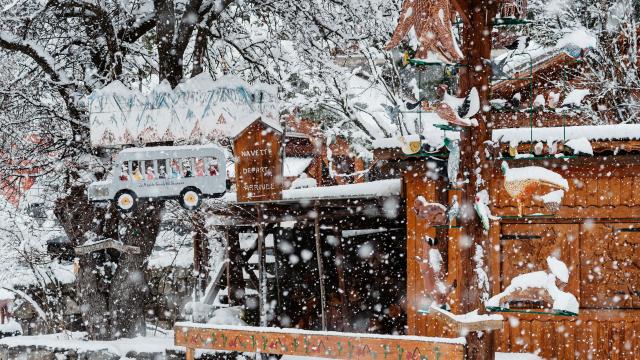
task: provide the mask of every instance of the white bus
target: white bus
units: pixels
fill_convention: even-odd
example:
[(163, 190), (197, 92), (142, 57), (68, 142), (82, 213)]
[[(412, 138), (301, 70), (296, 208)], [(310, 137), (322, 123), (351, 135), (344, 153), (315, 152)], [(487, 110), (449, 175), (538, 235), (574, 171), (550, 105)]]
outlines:
[(220, 197), (226, 192), (226, 159), (224, 151), (216, 146), (211, 145), (177, 146), (138, 148), (131, 148), (121, 151), (116, 158), (112, 178), (108, 180), (92, 183), (88, 189), (88, 196), (90, 201), (114, 201), (117, 208), (123, 212), (129, 212), (135, 210), (139, 198), (162, 199), (173, 199), (177, 197), (183, 207), (191, 210), (199, 207), (203, 197)]

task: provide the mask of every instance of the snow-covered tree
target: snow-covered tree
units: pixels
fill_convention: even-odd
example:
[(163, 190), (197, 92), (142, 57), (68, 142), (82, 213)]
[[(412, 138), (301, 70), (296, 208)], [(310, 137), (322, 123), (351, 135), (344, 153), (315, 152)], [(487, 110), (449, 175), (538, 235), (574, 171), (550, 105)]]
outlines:
[[(95, 338), (113, 338), (144, 333), (144, 304), (147, 288), (142, 270), (154, 244), (163, 207), (161, 203), (146, 204), (132, 214), (123, 217), (111, 208), (95, 207), (87, 201), (85, 190), (87, 182), (105, 177), (110, 167), (108, 152), (90, 148), (88, 118), (84, 97), (116, 79), (134, 88), (146, 89), (164, 79), (174, 88), (182, 79), (207, 71), (215, 77), (225, 74), (237, 74), (250, 81), (259, 80), (276, 84), (292, 99), (305, 89), (321, 89), (328, 68), (334, 77), (343, 71), (333, 63), (335, 54), (349, 51), (355, 43), (381, 47), (385, 35), (399, 2), (314, 0), (302, 2), (295, 0), (189, 0), (181, 1), (163, 0), (99, 1), (87, 0), (1, 1), (0, 58), (4, 64), (0, 88), (3, 176), (8, 176), (26, 166), (37, 166), (41, 173), (59, 177), (60, 190), (55, 213), (73, 245), (82, 244), (93, 236), (114, 238), (141, 248), (141, 255), (125, 255), (114, 259), (97, 256), (81, 256), (76, 283), (83, 317), (88, 330)], [(300, 106), (300, 102), (290, 101), (289, 106)], [(32, 141), (34, 135), (42, 140)]]
[(592, 35), (596, 43), (585, 56), (583, 67), (580, 71), (568, 68), (564, 77), (559, 80), (558, 86), (568, 91), (578, 87), (591, 89), (590, 100), (591, 108), (585, 112), (594, 123), (637, 123), (640, 119), (638, 115), (639, 105), (638, 90), (640, 86), (638, 51), (638, 1), (619, 1), (599, 0), (593, 1), (560, 1), (534, 0), (529, 2), (530, 16), (533, 20), (531, 31), (532, 38), (544, 45), (555, 46), (563, 37), (582, 29), (583, 41), (589, 41), (588, 37)]

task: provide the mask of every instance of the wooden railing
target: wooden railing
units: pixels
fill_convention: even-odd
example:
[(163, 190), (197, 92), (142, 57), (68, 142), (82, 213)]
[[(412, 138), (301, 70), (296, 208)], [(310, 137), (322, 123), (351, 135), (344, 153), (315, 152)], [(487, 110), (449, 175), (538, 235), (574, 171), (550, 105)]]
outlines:
[(187, 360), (194, 360), (195, 350), (200, 349), (303, 356), (337, 359), (395, 359), (399, 360), (422, 359), (437, 360), (464, 359), (465, 338), (435, 338), (412, 336), (402, 336), (312, 331), (292, 329), (268, 328), (198, 324), (194, 323), (177, 323), (174, 328), (175, 332), (175, 345), (187, 347)]

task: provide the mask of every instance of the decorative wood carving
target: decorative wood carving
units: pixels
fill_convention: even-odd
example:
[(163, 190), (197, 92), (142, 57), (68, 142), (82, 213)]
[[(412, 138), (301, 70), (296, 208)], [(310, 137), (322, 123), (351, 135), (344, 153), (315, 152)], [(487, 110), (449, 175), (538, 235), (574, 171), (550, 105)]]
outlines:
[(451, 22), (451, 6), (449, 0), (405, 0), (403, 2), (398, 24), (387, 47), (389, 49), (397, 47), (412, 29), (415, 29), (415, 33), (419, 42), (419, 45), (415, 54), (416, 58), (428, 58), (430, 52), (443, 58), (446, 62), (458, 62), (462, 60), (463, 56), (453, 36)]
[(193, 349), (209, 349), (258, 353), (278, 354), (337, 359), (451, 359), (464, 359), (464, 345), (449, 341), (438, 342), (428, 338), (367, 334), (308, 331), (294, 329), (264, 328), (254, 328), (246, 326), (196, 326), (199, 324), (177, 323), (175, 327), (175, 345), (187, 347), (189, 355), (193, 356)]
[(582, 241), (580, 262), (581, 268), (581, 290), (582, 296), (581, 306), (589, 308), (640, 308), (640, 224), (587, 224), (582, 226)]
[(547, 256), (553, 256), (561, 260), (566, 264), (570, 271), (569, 283), (564, 290), (573, 294), (580, 300), (578, 267), (579, 263), (579, 226), (571, 224), (503, 224), (501, 228), (502, 232), (500, 239), (501, 247), (501, 289), (504, 290), (515, 276), (535, 271), (548, 271)]

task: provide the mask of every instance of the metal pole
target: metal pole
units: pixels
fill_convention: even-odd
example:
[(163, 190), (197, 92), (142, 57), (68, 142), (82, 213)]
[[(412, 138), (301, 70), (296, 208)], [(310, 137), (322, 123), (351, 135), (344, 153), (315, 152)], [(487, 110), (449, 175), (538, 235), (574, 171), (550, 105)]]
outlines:
[(325, 287), (324, 280), (323, 259), (323, 255), (321, 250), (320, 227), (319, 221), (320, 215), (318, 210), (317, 203), (314, 206), (315, 217), (314, 224), (315, 243), (318, 268), (321, 306), (321, 316), (322, 330), (325, 331), (327, 330), (326, 317), (326, 310)]

